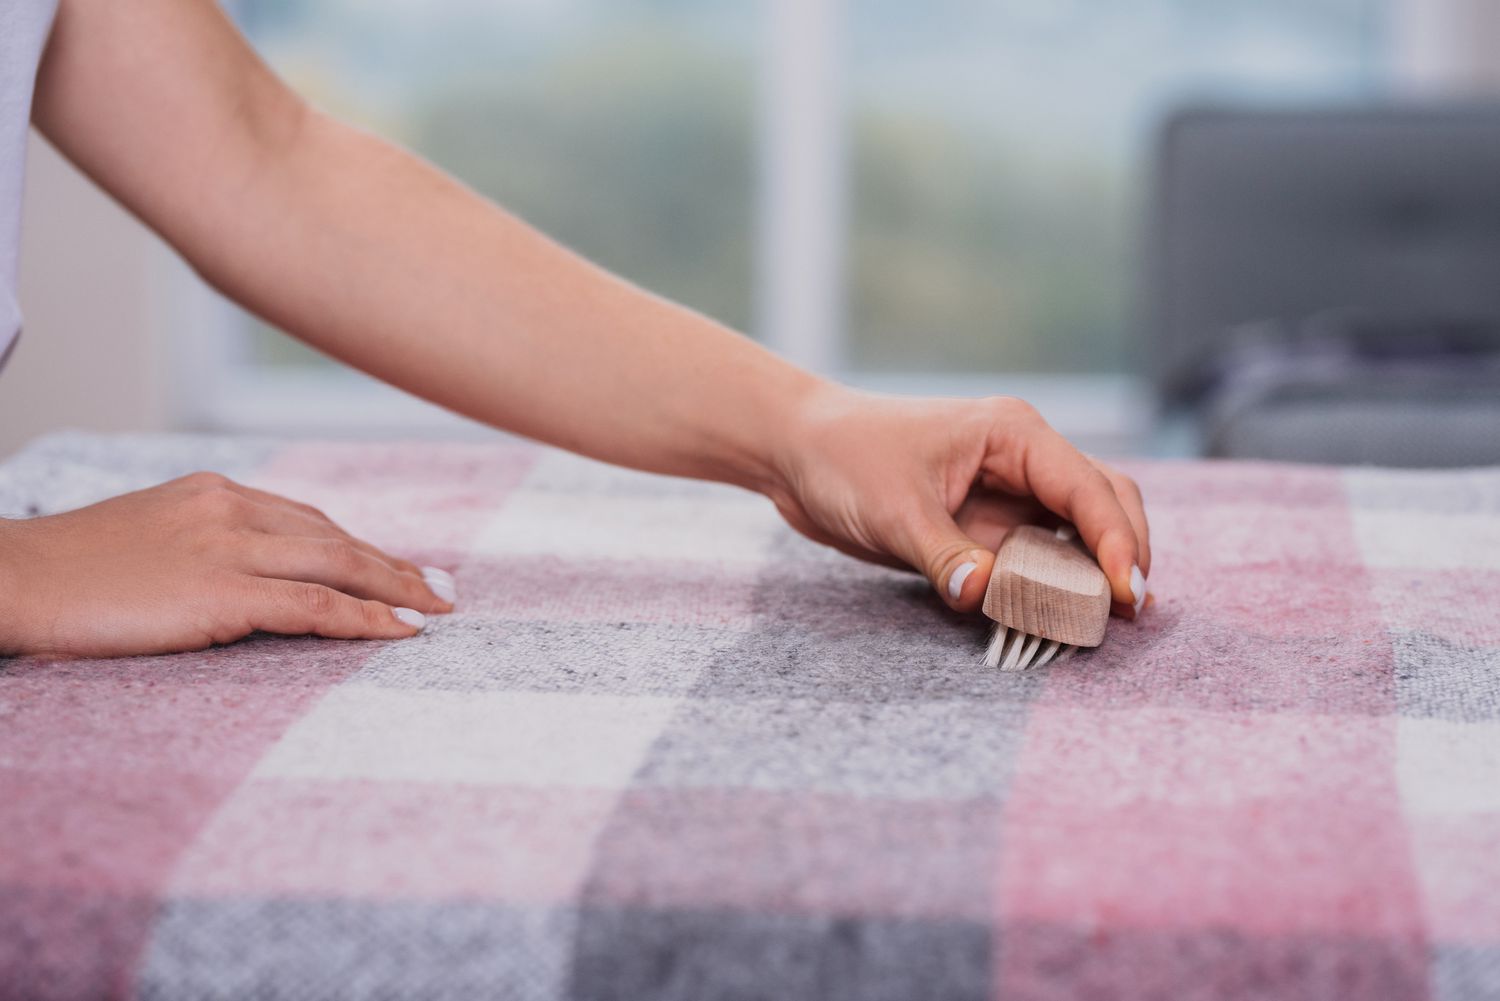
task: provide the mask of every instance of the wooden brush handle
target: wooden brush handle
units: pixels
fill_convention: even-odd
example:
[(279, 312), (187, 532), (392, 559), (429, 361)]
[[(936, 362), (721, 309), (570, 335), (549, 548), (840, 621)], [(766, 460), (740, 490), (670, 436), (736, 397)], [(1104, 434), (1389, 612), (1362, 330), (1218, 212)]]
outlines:
[(1058, 537), (1055, 531), (1035, 526), (1021, 526), (1012, 530), (1001, 543), (982, 606), (985, 614), (1000, 624), (1065, 644), (1092, 647), (1102, 643), (1110, 611), (1111, 593), (1107, 578), (1082, 543)]

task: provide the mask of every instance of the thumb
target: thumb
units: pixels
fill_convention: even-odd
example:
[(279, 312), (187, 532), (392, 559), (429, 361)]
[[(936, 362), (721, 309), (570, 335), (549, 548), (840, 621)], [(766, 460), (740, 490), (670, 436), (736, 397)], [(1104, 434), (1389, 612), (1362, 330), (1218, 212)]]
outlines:
[(946, 511), (940, 509), (924, 513), (913, 526), (903, 552), (897, 554), (926, 575), (937, 592), (952, 609), (966, 612), (980, 609), (994, 563), (994, 554), (964, 534)]

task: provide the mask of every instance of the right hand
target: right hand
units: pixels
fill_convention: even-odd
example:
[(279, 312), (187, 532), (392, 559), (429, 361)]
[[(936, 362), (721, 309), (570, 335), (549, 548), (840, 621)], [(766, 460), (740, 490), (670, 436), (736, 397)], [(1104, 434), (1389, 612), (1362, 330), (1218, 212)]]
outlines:
[(1149, 529), (1141, 493), (1131, 478), (1083, 454), (1050, 426), (1033, 407), (1015, 398), (963, 399), (894, 399), (829, 386), (802, 398), (772, 464), (782, 475), (767, 490), (783, 516), (802, 534), (861, 559), (888, 565), (905, 565), (925, 574), (951, 608), (967, 613), (981, 609), (998, 547), (1011, 529), (1024, 524), (1072, 523), (1110, 580), (1115, 615), (1137, 617), (1148, 602), (1146, 578), (1151, 568)]
[(390, 639), (408, 637), (422, 631), (426, 614), (452, 611), (453, 579), (442, 570), (418, 567), (351, 536), (314, 508), (243, 486), (214, 473), (199, 473), (63, 514), (0, 523), (0, 654), (105, 657), (195, 650), (236, 640), (256, 630), (337, 638)]

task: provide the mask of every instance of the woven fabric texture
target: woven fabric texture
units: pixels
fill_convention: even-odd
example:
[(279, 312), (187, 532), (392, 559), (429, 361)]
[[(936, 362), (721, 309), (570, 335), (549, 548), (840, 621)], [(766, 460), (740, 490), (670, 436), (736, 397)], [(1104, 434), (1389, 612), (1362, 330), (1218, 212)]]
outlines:
[(44, 440), (0, 468), (0, 516), (49, 513), (204, 467), (313, 503), (376, 544), (456, 573), (461, 606), (413, 640), (374, 644), (263, 636), (198, 654), (101, 661), (0, 660), (0, 995), (6, 998), (281, 999), (607, 999), (1500, 998), (1500, 470), (1423, 473), (1244, 464), (1136, 464), (1153, 520), (1155, 608), (1138, 624), (1112, 621), (1103, 646), (1054, 669), (1012, 676), (981, 667), (984, 622), (948, 613), (919, 578), (855, 563), (794, 536), (763, 499), (730, 489), (628, 473), (525, 444), (321, 444), (192, 438), (66, 436)]

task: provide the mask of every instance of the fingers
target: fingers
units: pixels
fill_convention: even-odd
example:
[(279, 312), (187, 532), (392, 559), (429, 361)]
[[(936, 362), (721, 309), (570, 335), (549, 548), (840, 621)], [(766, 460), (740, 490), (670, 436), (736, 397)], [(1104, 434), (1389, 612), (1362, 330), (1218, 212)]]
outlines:
[(231, 562), (235, 569), (260, 577), (320, 585), (359, 599), (375, 600), (422, 613), (451, 612), (457, 589), (450, 573), (435, 567), (420, 568), (409, 561), (396, 558), (344, 531), (317, 509), (277, 495), (238, 484), (218, 474), (205, 472), (183, 477), (171, 485), (191, 493), (199, 516), (230, 530), (236, 541)]
[(930, 508), (924, 512), (911, 527), (905, 539), (897, 539), (894, 548), (900, 557), (924, 572), (937, 592), (952, 609), (972, 612), (981, 606), (994, 563), (994, 553), (962, 532), (950, 515), (940, 508)]
[(778, 504), (779, 512), (795, 530), (814, 541), (866, 562), (902, 570), (923, 572), (951, 607), (968, 611), (980, 606), (993, 564), (993, 553), (966, 536), (946, 513), (938, 510), (914, 521), (904, 538), (897, 540), (888, 554), (848, 541), (818, 527), (797, 507)]
[(271, 493), (226, 480), (225, 487), (256, 503), (260, 516), (260, 530), (292, 535), (303, 535), (338, 538), (350, 543), (372, 556), (385, 562), (398, 571), (422, 575), (424, 570), (410, 561), (386, 553), (373, 545), (353, 536), (315, 507)]
[(341, 639), (395, 639), (413, 636), (425, 626), (425, 615), (410, 608), (395, 607), (380, 601), (360, 599), (319, 584), (261, 578), (251, 580), (245, 600), (247, 629), (291, 635), (313, 635)]
[[(439, 578), (425, 578), (412, 572), (398, 570), (348, 541), (333, 537), (313, 538), (282, 535), (255, 534), (250, 537), (249, 572), (261, 577), (320, 584), (357, 598), (378, 600), (392, 606), (408, 607), (424, 613), (445, 613), (452, 610), (452, 585)], [(446, 596), (435, 593), (446, 589)]]
[(1142, 545), (1137, 530), (1110, 479), (1073, 445), (1029, 411), (1031, 418), (1022, 418), (1020, 426), (1007, 429), (1008, 454), (986, 456), (986, 469), (1006, 482), (1010, 490), (1033, 495), (1049, 509), (1073, 523), (1109, 578), (1113, 601), (1139, 609), (1145, 598), (1145, 582), (1140, 566)]
[(1132, 478), (1091, 457), (1087, 458), (1110, 482), (1135, 531), (1139, 550), (1139, 565), (1144, 576), (1149, 577), (1152, 560), (1151, 554), (1149, 525), (1145, 510), (1143, 497), (1138, 485)]
[(1145, 515), (1143, 498), (1134, 480), (1088, 456), (1090, 462), (1110, 481), (1111, 486), (1130, 520), (1137, 539), (1138, 553), (1139, 581), (1132, 575), (1131, 599), (1127, 601), (1112, 600), (1112, 612), (1117, 615), (1133, 618), (1138, 617), (1152, 601), (1146, 579), (1150, 575), (1151, 557), (1149, 538), (1149, 526)]
[(352, 536), (315, 507), (265, 491), (243, 485), (220, 474), (204, 471), (182, 477), (167, 485), (201, 494), (222, 493), (242, 498), (253, 505), (249, 510), (255, 527), (263, 531), (289, 535), (328, 536), (344, 539), (399, 570), (421, 575), (423, 570), (409, 561), (390, 555), (367, 543)]

